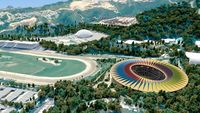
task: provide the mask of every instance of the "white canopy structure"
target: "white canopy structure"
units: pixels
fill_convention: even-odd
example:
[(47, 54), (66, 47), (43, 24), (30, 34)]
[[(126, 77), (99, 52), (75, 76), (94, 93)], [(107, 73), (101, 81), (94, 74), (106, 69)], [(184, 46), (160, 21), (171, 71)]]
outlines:
[(196, 45), (199, 47), (200, 47), (200, 41), (196, 41), (195, 44)]
[(189, 59), (189, 63), (192, 64), (200, 64), (200, 53), (186, 52), (185, 54)]
[(100, 40), (101, 38), (105, 38), (109, 36), (105, 34), (100, 32), (95, 31), (91, 31), (83, 29), (74, 34), (70, 34), (63, 36), (51, 37), (39, 38), (42, 40), (51, 41), (56, 43), (57, 44), (61, 44), (68, 45), (75, 44), (75, 45), (86, 42), (96, 40)]
[(93, 33), (91, 31), (84, 29), (80, 30), (74, 35), (77, 36), (79, 38), (89, 38), (93, 36)]
[(134, 41), (134, 44), (140, 44), (146, 42), (144, 41), (132, 40), (127, 40), (123, 43), (129, 45), (131, 45)]
[(161, 39), (166, 43), (175, 43), (176, 41), (176, 39), (172, 38), (168, 38), (166, 39)]

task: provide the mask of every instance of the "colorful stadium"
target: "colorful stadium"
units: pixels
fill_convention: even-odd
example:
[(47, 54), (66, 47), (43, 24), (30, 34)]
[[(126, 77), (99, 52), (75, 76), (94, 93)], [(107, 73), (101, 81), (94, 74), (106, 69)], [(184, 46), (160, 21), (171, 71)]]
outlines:
[(161, 90), (168, 92), (171, 92), (179, 90), (186, 86), (188, 82), (188, 78), (186, 74), (180, 69), (175, 66), (168, 63), (163, 62), (155, 60), (145, 59), (129, 59), (131, 60), (126, 60), (118, 63), (113, 66), (111, 70), (111, 75), (114, 80), (118, 83), (136, 90), (147, 92), (158, 92)]

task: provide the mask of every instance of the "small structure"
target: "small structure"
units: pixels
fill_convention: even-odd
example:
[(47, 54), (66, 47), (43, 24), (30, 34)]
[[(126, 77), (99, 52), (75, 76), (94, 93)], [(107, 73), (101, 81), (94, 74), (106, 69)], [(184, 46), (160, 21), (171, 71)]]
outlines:
[[(110, 43), (110, 47), (116, 47), (126, 50), (132, 51), (132, 44), (140, 44), (148, 42), (148, 40), (144, 40), (142, 41), (129, 39), (129, 40), (124, 41), (120, 39), (119, 39), (115, 41)], [(140, 49), (142, 48), (137, 48)]]
[(162, 57), (160, 58), (170, 58), (169, 54), (164, 54), (160, 56)]
[(99, 24), (110, 25), (126, 26), (128, 26), (133, 25), (138, 23), (137, 19), (135, 18), (137, 17), (116, 17), (114, 18), (102, 20), (99, 22)]
[(189, 59), (189, 64), (200, 64), (200, 53), (188, 52), (185, 53), (185, 54)]
[(174, 39), (170, 38), (166, 38), (168, 39), (161, 39), (166, 43), (175, 43), (176, 41), (176, 39), (172, 38)]
[(195, 45), (199, 47), (200, 47), (200, 41), (195, 41)]
[(123, 43), (129, 45), (130, 45), (134, 43), (135, 44), (139, 44), (144, 43), (144, 41), (132, 40), (127, 40)]
[(176, 39), (176, 44), (182, 44), (183, 42), (183, 38), (181, 37)]

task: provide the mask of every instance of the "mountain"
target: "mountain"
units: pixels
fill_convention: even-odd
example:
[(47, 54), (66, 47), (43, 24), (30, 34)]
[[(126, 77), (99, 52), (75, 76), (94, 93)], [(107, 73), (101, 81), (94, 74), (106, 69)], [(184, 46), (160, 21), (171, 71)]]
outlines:
[(62, 24), (73, 24), (83, 22), (97, 22), (101, 20), (106, 19), (112, 18), (120, 16), (135, 16), (135, 15), (144, 11), (147, 10), (166, 4), (183, 1), (185, 0), (70, 0), (66, 2), (59, 2), (54, 4), (48, 5), (42, 7), (32, 8), (31, 7), (27, 8), (12, 8), (0, 9), (0, 33), (14, 29), (18, 26), (27, 25), (31, 25), (43, 23), (49, 23), (54, 24), (54, 25), (59, 23)]

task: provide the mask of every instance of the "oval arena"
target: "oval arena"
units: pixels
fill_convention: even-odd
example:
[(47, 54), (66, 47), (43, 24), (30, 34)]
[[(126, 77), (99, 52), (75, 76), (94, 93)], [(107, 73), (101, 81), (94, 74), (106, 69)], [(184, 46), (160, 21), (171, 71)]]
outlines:
[(171, 92), (179, 90), (186, 86), (188, 82), (188, 78), (187, 76), (182, 70), (175, 66), (168, 63), (163, 62), (155, 60), (145, 59), (132, 59), (128, 60), (122, 61), (114, 65), (111, 70), (111, 75), (114, 80), (118, 83), (136, 90), (147, 92), (158, 92), (161, 90), (168, 92)]

